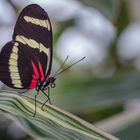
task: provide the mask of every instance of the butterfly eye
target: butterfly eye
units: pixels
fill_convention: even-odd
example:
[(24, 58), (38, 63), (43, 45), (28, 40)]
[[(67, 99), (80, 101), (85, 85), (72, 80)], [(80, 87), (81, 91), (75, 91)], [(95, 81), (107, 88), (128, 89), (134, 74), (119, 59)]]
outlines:
[(51, 83), (51, 88), (54, 88), (56, 86), (55, 83)]
[(46, 82), (42, 82), (44, 83), (41, 85), (45, 86), (46, 84)]

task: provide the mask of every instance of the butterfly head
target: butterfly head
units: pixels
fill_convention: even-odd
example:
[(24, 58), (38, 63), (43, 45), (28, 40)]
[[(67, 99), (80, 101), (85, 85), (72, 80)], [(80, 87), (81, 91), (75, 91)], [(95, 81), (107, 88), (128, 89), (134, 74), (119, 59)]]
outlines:
[(53, 88), (55, 87), (55, 82), (56, 78), (54, 77), (49, 77), (48, 79), (44, 81), (42, 85), (45, 90), (48, 86), (49, 86)]
[(49, 85), (53, 88), (55, 87), (55, 82), (56, 78), (54, 77), (50, 77), (48, 83), (49, 81)]
[(36, 87), (37, 92), (39, 90), (47, 90), (48, 88), (49, 87), (54, 88), (55, 86), (55, 82), (56, 78), (54, 77), (49, 77), (48, 79), (43, 81), (39, 81)]

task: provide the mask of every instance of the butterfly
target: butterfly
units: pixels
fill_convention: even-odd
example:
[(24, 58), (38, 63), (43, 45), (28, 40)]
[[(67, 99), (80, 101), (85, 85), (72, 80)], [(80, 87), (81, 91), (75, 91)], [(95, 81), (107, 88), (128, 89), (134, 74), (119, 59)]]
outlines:
[[(50, 97), (50, 87), (54, 88), (55, 84), (56, 76), (60, 74), (73, 65), (84, 59), (85, 57), (74, 63), (65, 69), (64, 68), (61, 72), (60, 70), (67, 60), (68, 56), (65, 60), (54, 76), (50, 76), (51, 69), (52, 63), (52, 59), (53, 51), (52, 47), (53, 41), (52, 32), (52, 28), (50, 20), (46, 11), (38, 5), (37, 4), (33, 4), (26, 6), (20, 13), (14, 28), (14, 32), (11, 41), (5, 44), (0, 53), (0, 79), (3, 83), (12, 88), (21, 89), (25, 89), (29, 90), (32, 89), (36, 89), (37, 93), (35, 95), (35, 110), (34, 117), (36, 113), (36, 98), (40, 91), (48, 98), (42, 106), (42, 110), (48, 100), (51, 104)], [(44, 91), (48, 91), (47, 93)]]

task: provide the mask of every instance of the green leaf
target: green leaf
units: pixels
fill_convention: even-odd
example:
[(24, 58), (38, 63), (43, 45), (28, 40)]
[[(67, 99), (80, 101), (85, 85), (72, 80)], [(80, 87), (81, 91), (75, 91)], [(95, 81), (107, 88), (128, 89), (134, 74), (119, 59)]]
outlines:
[(16, 94), (4, 92), (0, 93), (0, 110), (3, 112), (10, 113), (11, 115), (11, 119), (14, 119), (19, 121), (22, 125), (27, 133), (35, 139), (40, 140), (38, 139), (61, 140), (63, 139), (68, 140), (114, 140), (118, 140), (118, 138), (116, 138), (102, 131), (90, 124), (67, 112), (61, 110), (51, 105), (47, 104), (44, 108), (45, 111), (42, 111), (40, 108), (42, 104), (38, 102), (37, 107), (37, 113), (35, 117), (33, 117), (34, 109), (34, 100), (25, 96), (21, 96), (17, 94)]

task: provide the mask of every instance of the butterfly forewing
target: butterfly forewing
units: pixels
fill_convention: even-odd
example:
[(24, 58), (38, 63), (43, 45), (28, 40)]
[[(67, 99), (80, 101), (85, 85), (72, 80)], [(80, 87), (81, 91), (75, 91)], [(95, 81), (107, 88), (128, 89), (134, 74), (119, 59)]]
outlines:
[(0, 80), (6, 84), (7, 85), (14, 88), (21, 88), (25, 89), (34, 88), (36, 85), (38, 80), (43, 80), (50, 74), (52, 59), (52, 33), (51, 24), (48, 16), (46, 12), (39, 6), (35, 4), (33, 4), (24, 8), (21, 12), (17, 20), (17, 22), (14, 29), (13, 40), (5, 45), (2, 50), (0, 54)]
[(34, 49), (32, 49), (33, 53), (35, 48), (36, 49), (38, 50), (38, 53), (34, 54), (37, 56), (43, 67), (44, 74), (48, 74), (47, 75), (50, 73), (52, 57), (52, 29), (50, 21), (48, 16), (46, 12), (39, 6), (35, 4), (33, 4), (24, 8), (20, 14), (17, 20), (17, 22), (14, 29), (13, 40), (19, 41), (25, 44)]

